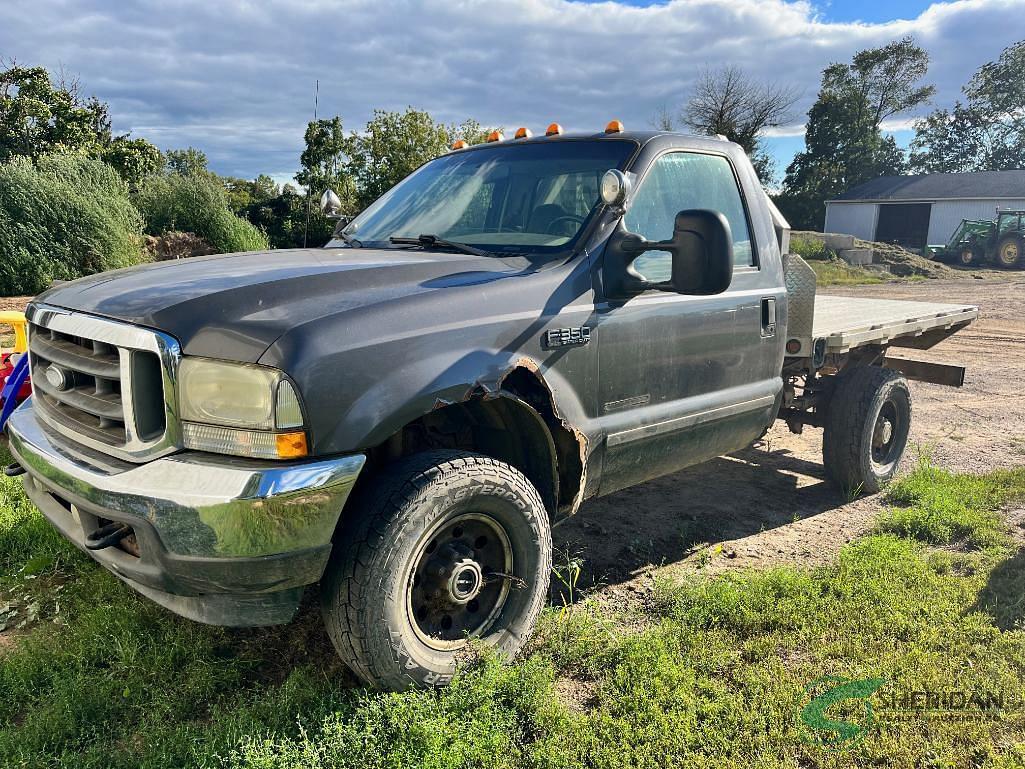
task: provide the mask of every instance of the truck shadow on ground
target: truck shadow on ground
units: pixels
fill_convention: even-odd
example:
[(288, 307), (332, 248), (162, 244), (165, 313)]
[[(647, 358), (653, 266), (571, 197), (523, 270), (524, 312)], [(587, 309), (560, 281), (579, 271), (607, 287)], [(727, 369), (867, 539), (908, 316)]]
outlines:
[(1025, 547), (1021, 547), (1015, 554), (996, 566), (990, 574), (986, 585), (980, 593), (976, 602), (970, 610), (989, 614), (998, 628), (1004, 631), (1025, 627), (1025, 592), (1022, 588), (1025, 583)]
[[(785, 450), (770, 451), (755, 447), (585, 503), (577, 515), (557, 525), (553, 532), (556, 567), (573, 558), (583, 563), (577, 585), (584, 594), (593, 587), (629, 582), (646, 570), (679, 562), (707, 547), (776, 529), (843, 506), (847, 499), (826, 480), (821, 465), (806, 461)], [(759, 553), (757, 545), (751, 545), (746, 554), (755, 563), (778, 561), (776, 549), (770, 545), (771, 552)], [(564, 590), (557, 579), (553, 581), (552, 601), (562, 603)]]
[[(585, 503), (578, 514), (553, 529), (556, 567), (568, 557), (579, 558), (583, 566), (574, 600), (580, 599), (596, 588), (630, 582), (652, 566), (663, 566), (682, 561), (703, 547), (777, 529), (845, 505), (844, 496), (825, 480), (821, 465), (804, 460), (785, 450), (770, 451), (755, 447)], [(319, 591), (314, 587), (308, 589), (296, 619), (289, 626), (231, 631), (231, 645), (236, 652), (260, 660), (258, 678), (266, 683), (281, 682), (296, 665), (311, 665), (345, 686), (359, 683), (336, 656), (320, 620)], [(557, 606), (568, 598), (556, 577), (549, 598)], [(777, 554), (765, 553), (766, 564)]]

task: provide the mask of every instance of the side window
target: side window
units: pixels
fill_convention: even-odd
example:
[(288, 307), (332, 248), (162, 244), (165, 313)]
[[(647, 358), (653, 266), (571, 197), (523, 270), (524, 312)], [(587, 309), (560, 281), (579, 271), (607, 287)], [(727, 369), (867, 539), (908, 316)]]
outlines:
[[(649, 240), (668, 240), (672, 235), (676, 213), (688, 209), (708, 209), (721, 211), (729, 222), (733, 240), (734, 265), (749, 266), (754, 263), (749, 231), (742, 199), (730, 164), (724, 157), (686, 152), (673, 152), (660, 157), (648, 173), (625, 215), (625, 225), (629, 231), (639, 234)], [(649, 281), (667, 281), (671, 273), (671, 256), (666, 252), (647, 252), (634, 262), (635, 268)]]

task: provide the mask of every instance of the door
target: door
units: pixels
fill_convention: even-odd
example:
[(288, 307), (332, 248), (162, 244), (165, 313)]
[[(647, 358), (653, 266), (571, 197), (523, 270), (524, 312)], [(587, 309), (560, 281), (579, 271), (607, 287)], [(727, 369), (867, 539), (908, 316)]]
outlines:
[[(664, 154), (654, 161), (634, 197), (624, 221), (626, 228), (651, 240), (669, 240), (678, 211), (695, 208), (720, 210), (730, 223), (736, 272), (730, 290), (717, 296), (687, 296), (653, 289), (623, 302), (601, 302), (595, 331), (599, 349), (599, 410), (606, 438), (600, 493), (608, 493), (750, 445), (772, 421), (777, 396), (781, 389), (775, 311), (783, 306), (782, 288), (764, 288), (767, 278), (757, 267), (747, 213), (734, 170), (726, 156), (681, 151)], [(648, 280), (663, 281), (670, 276), (671, 256), (665, 252), (647, 252), (633, 264)]]
[(926, 247), (931, 215), (931, 203), (915, 203), (913, 204), (880, 204), (875, 235), (876, 242), (894, 243), (904, 247), (920, 249)]

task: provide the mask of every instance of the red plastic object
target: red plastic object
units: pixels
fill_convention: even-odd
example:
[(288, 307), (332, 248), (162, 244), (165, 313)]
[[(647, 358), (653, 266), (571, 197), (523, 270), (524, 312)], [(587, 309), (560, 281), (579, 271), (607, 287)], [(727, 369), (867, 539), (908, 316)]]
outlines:
[[(2, 390), (7, 381), (7, 377), (13, 373), (16, 353), (0, 353), (0, 390)], [(30, 378), (26, 379), (15, 396), (15, 400), (18, 404), (30, 396), (32, 391)]]

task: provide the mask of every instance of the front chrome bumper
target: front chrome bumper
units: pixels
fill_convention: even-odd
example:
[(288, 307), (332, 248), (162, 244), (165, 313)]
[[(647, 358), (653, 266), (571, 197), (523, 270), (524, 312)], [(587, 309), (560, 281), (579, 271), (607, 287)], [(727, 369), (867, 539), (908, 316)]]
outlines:
[(138, 544), (138, 557), (115, 546), (86, 552), (141, 593), (181, 615), (213, 624), (236, 625), (272, 624), (290, 620), (305, 586), (320, 579), (330, 554), (331, 540), (343, 507), (366, 459), (362, 454), (296, 463), (281, 463), (232, 458), (188, 451), (137, 465), (96, 461), (46, 429), (34, 414), (31, 398), (12, 415), (7, 428), (12, 453), (27, 473), (24, 484), (29, 497), (62, 533), (83, 549), (90, 534), (109, 521), (131, 525)]

